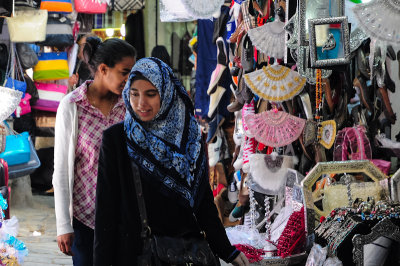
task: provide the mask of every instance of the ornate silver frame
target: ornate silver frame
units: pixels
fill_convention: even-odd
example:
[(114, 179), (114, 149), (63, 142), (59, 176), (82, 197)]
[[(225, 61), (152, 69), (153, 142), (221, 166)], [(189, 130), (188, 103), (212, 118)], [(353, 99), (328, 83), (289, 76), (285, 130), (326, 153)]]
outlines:
[(353, 245), (353, 260), (357, 266), (361, 266), (364, 265), (364, 251), (363, 249), (364, 245), (371, 243), (380, 237), (384, 236), (394, 240), (400, 243), (400, 228), (391, 222), (389, 218), (385, 218), (379, 222), (372, 228), (372, 232), (367, 235), (356, 234), (352, 239)]
[[(324, 18), (318, 19), (308, 19), (310, 48), (311, 67), (316, 68), (324, 68), (337, 65), (342, 65), (350, 63), (350, 46), (349, 37), (350, 39), (349, 33), (348, 22), (347, 17), (343, 16), (343, 17)], [(317, 50), (316, 33), (315, 26), (319, 25), (330, 24), (338, 24), (341, 23), (341, 37), (343, 41), (344, 56), (342, 58), (330, 59), (318, 60), (317, 54)]]
[(315, 222), (319, 222), (320, 216), (326, 216), (326, 214), (316, 206), (315, 206), (312, 192), (312, 188), (315, 183), (323, 174), (342, 173), (364, 173), (375, 182), (379, 182), (383, 186), (385, 193), (388, 193), (388, 189), (382, 181), (388, 178), (384, 173), (369, 160), (351, 160), (347, 161), (321, 162), (314, 166), (301, 183), (303, 190), (304, 198), (306, 203), (307, 219), (307, 231), (311, 233), (314, 228)]
[[(316, 69), (309, 68), (308, 66), (309, 54), (309, 50), (310, 50), (309, 46), (298, 46), (297, 51), (297, 59), (298, 57), (297, 65), (299, 74), (307, 78), (307, 83), (314, 85), (316, 84)], [(322, 78), (328, 78), (332, 74), (332, 70), (322, 69), (321, 74)]]
[[(306, 19), (306, 9), (307, 1), (309, 0), (298, 0), (298, 9), (299, 15), (298, 19), (299, 23), (299, 44), (302, 46), (308, 46), (309, 44), (309, 39), (308, 41), (307, 36)], [(344, 0), (338, 0), (338, 6), (339, 14), (336, 16), (344, 16), (345, 14), (345, 7)]]
[(400, 169), (398, 169), (392, 177), (390, 181), (391, 191), (391, 200), (394, 202), (398, 202), (400, 201), (400, 197), (399, 192), (400, 194)]

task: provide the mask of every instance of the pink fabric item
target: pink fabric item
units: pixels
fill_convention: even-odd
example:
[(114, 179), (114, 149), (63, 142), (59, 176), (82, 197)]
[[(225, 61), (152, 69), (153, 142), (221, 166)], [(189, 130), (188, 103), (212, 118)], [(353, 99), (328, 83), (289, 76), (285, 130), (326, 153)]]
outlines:
[(76, 12), (80, 13), (99, 14), (104, 14), (107, 10), (107, 4), (106, 2), (89, 0), (76, 0), (74, 1), (75, 5), (74, 4)]
[[(372, 160), (370, 161), (381, 170), (384, 174), (388, 175), (391, 167), (391, 162), (383, 160), (377, 159), (372, 159), (372, 151), (369, 139), (365, 134), (366, 130), (363, 126), (357, 126), (355, 127), (351, 127), (345, 128), (339, 131), (335, 140), (333, 157), (334, 161), (357, 160)], [(351, 153), (348, 152), (350, 148)]]
[[(29, 100), (31, 99), (31, 95), (29, 93), (25, 93), (25, 97), (22, 99), (21, 100), (19, 104), (20, 110), (20, 114), (18, 115), (23, 115), (31, 112), (31, 106)], [(17, 115), (17, 111), (16, 111), (13, 113)]]
[(244, 118), (246, 116), (250, 114), (255, 114), (255, 104), (253, 98), (249, 104), (245, 103), (242, 109), (242, 123), (245, 135), (246, 135), (249, 137), (253, 137), (254, 135), (250, 132), (249, 127), (248, 127)]
[(278, 111), (271, 110), (256, 114), (249, 114), (243, 118), (251, 133), (256, 139), (257, 141), (262, 143), (265, 145), (273, 147), (282, 147), (288, 145), (297, 139), (298, 139), (302, 132), (305, 124), (305, 120), (289, 114), (282, 111)]
[(250, 138), (246, 136), (245, 137), (245, 141), (243, 149), (243, 164), (242, 168), (243, 172), (248, 173), (250, 169), (249, 159), (249, 155), (254, 154), (256, 150), (256, 143), (255, 138)]
[(72, 92), (71, 102), (76, 102), (77, 106), (78, 122), (78, 134), (75, 155), (75, 177), (73, 191), (73, 213), (74, 217), (87, 226), (94, 229), (95, 204), (95, 200), (97, 180), (99, 155), (102, 139), (102, 135), (103, 131), (112, 125), (117, 123), (123, 121), (125, 113), (125, 105), (121, 96), (108, 116), (104, 116), (98, 109), (90, 105), (86, 95), (87, 87), (91, 82), (84, 82), (79, 88)]
[(60, 85), (51, 83), (45, 83), (35, 82), (35, 85), (37, 89), (39, 94), (39, 98), (35, 104), (32, 108), (40, 110), (55, 112), (57, 111), (58, 106), (60, 102), (67, 92), (68, 87), (64, 85)]
[[(355, 127), (351, 127), (345, 128), (339, 131), (336, 138), (334, 146), (335, 147), (333, 155), (333, 159), (336, 161), (353, 160), (367, 160), (372, 159), (372, 152), (371, 148), (370, 143), (365, 133), (365, 128), (361, 126), (357, 126)], [(349, 158), (349, 147), (351, 151), (351, 158)]]

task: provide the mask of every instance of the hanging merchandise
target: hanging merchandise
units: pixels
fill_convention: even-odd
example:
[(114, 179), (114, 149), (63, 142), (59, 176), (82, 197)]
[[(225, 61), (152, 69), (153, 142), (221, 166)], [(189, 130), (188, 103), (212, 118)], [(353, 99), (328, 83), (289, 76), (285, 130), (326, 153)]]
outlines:
[(262, 143), (265, 145), (273, 147), (282, 147), (287, 145), (298, 139), (302, 132), (305, 124), (305, 120), (289, 114), (285, 112), (281, 111), (274, 110), (270, 110), (262, 113), (256, 114), (249, 114), (246, 116), (244, 118), (248, 127), (250, 131), (257, 141)]
[(24, 78), (22, 67), (21, 67), (17, 52), (16, 51), (15, 44), (12, 44), (10, 51), (9, 62), (7, 66), (6, 74), (5, 77), (6, 81), (4, 86), (10, 88), (20, 91), (23, 93), (22, 98), (25, 97), (25, 93), (27, 88), (27, 85)]
[(35, 81), (50, 80), (66, 79), (69, 77), (69, 73), (67, 57), (67, 52), (51, 52), (49, 53), (39, 53), (38, 57), (39, 61), (37, 65), (33, 68), (33, 78)]
[(6, 18), (11, 42), (40, 42), (45, 40), (46, 36), (46, 28), (48, 16), (47, 10), (16, 10), (14, 16)]
[(8, 49), (6, 44), (2, 43), (0, 43), (0, 67), (1, 69), (5, 69), (7, 67), (9, 52), (8, 54)]
[(22, 7), (39, 8), (40, 6), (40, 0), (15, 0), (14, 2), (16, 7)]
[(19, 105), (14, 113), (18, 119), (21, 115), (24, 115), (31, 112), (31, 110), (30, 99), (32, 98), (30, 94), (28, 93), (26, 93), (24, 98), (22, 98), (19, 104)]
[(119, 11), (127, 11), (143, 9), (145, 6), (145, 0), (112, 0), (112, 10)]
[(321, 122), (318, 128), (319, 131), (318, 134), (319, 143), (327, 149), (330, 149), (333, 145), (335, 140), (336, 132), (336, 124), (335, 120), (329, 120)]
[(255, 13), (252, 0), (247, 0), (249, 1), (244, 1), (241, 5), (241, 10), (243, 18), (243, 26), (246, 32), (251, 29), (257, 27), (257, 15), (251, 15)]
[(284, 30), (285, 23), (280, 21), (279, 18), (271, 22), (267, 23), (260, 27), (253, 28), (248, 31), (248, 35), (252, 42), (255, 47), (266, 55), (273, 57), (277, 59), (282, 59), (286, 50), (285, 39), (285, 28)]
[(31, 44), (25, 43), (17, 43), (16, 45), (16, 49), (20, 63), (23, 69), (28, 69), (33, 67), (38, 63), (38, 59), (37, 55), (33, 49), (32, 50)]
[(49, 14), (47, 23), (46, 32), (46, 37), (45, 41), (40, 43), (40, 45), (48, 46), (65, 47), (73, 45), (74, 41), (72, 31), (71, 21), (67, 18), (58, 14)]
[(34, 109), (53, 112), (56, 112), (60, 102), (67, 92), (68, 88), (68, 86), (49, 83), (41, 83), (35, 82), (35, 85), (37, 89), (39, 94), (39, 98), (33, 107)]
[(224, 0), (210, 0), (206, 1), (190, 0), (160, 0), (160, 18), (162, 22), (176, 22), (191, 21), (199, 19), (208, 19), (212, 18), (214, 14), (219, 12), (221, 7), (224, 3)]
[(24, 132), (20, 134), (13, 132), (14, 133), (6, 136), (6, 146), (4, 152), (0, 153), (0, 158), (4, 159), (8, 164), (10, 166), (25, 163), (29, 161), (30, 157), (30, 151), (29, 134), (28, 132)]
[(339, 131), (337, 135), (334, 147), (333, 157), (334, 161), (341, 161), (348, 160), (350, 155), (351, 160), (364, 160), (372, 158), (372, 151), (370, 143), (365, 133), (366, 129), (360, 125), (356, 127), (351, 127), (345, 128)]
[(79, 32), (81, 34), (86, 34), (91, 33), (93, 28), (94, 28), (94, 16), (95, 15), (91, 14), (78, 13), (77, 21), (80, 23)]
[(244, 75), (244, 79), (248, 87), (256, 94), (260, 97), (270, 101), (276, 102), (280, 102), (290, 100), (301, 92), (306, 82), (306, 78), (299, 75), (299, 73), (281, 65), (269, 65), (268, 67), (264, 67), (261, 69)]
[(72, 4), (71, 0), (41, 0), (40, 9), (44, 9), (48, 11), (49, 12), (66, 13), (70, 13), (74, 10), (72, 8)]
[(400, 31), (398, 25), (400, 25), (400, 3), (395, 0), (374, 0), (367, 3), (358, 4), (353, 7), (354, 14), (358, 21), (360, 28), (364, 31), (372, 38), (377, 39), (381, 41), (385, 41), (391, 44), (400, 44)]
[(0, 86), (0, 121), (2, 121), (8, 118), (14, 111), (17, 107), (20, 101), (22, 96), (22, 92), (16, 90), (11, 88), (3, 87), (5, 86)]
[[(4, 126), (0, 123), (0, 153), (4, 152), (6, 144), (6, 131)], [(0, 90), (1, 92), (1, 88), (0, 86)], [(0, 170), (4, 170), (2, 169), (0, 169)]]
[(80, 13), (97, 14), (102, 14), (106, 12), (107, 10), (107, 3), (106, 1), (98, 0), (76, 0), (74, 1), (75, 5), (75, 8), (76, 12)]
[(270, 155), (260, 154), (253, 154), (249, 155), (250, 167), (250, 175), (248, 175), (250, 183), (250, 188), (255, 191), (268, 195), (275, 195), (284, 194), (284, 188), (286, 183), (286, 179), (288, 168), (294, 168), (295, 160), (293, 156), (287, 156), (277, 155), (276, 152)]

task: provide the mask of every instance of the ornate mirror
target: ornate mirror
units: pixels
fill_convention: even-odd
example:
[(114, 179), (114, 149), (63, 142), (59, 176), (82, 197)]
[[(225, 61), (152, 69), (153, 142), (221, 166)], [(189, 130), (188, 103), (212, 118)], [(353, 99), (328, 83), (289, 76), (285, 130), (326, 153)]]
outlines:
[(347, 17), (336, 17), (334, 18), (328, 18), (312, 19), (308, 20), (309, 33), (310, 49), (311, 67), (319, 68), (323, 68), (331, 66), (347, 64), (350, 63), (350, 54), (349, 33)]
[(298, 10), (299, 14), (299, 39), (300, 45), (305, 46), (309, 45), (309, 33), (308, 20), (311, 19), (323, 18), (336, 17), (340, 17), (345, 15), (344, 6), (344, 0), (299, 0)]

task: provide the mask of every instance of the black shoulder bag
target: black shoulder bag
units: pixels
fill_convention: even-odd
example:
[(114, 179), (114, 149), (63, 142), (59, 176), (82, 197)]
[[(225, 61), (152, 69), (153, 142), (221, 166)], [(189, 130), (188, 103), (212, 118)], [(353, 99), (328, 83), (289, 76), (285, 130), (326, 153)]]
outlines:
[(189, 263), (196, 265), (220, 265), (210, 248), (205, 238), (185, 237), (181, 236), (177, 237), (164, 236), (160, 236), (152, 233), (148, 222), (145, 204), (139, 172), (137, 165), (133, 162), (131, 162), (138, 205), (142, 226), (141, 236), (143, 240), (143, 251), (142, 255), (138, 257), (137, 266), (159, 266), (167, 264), (172, 265), (179, 265)]

